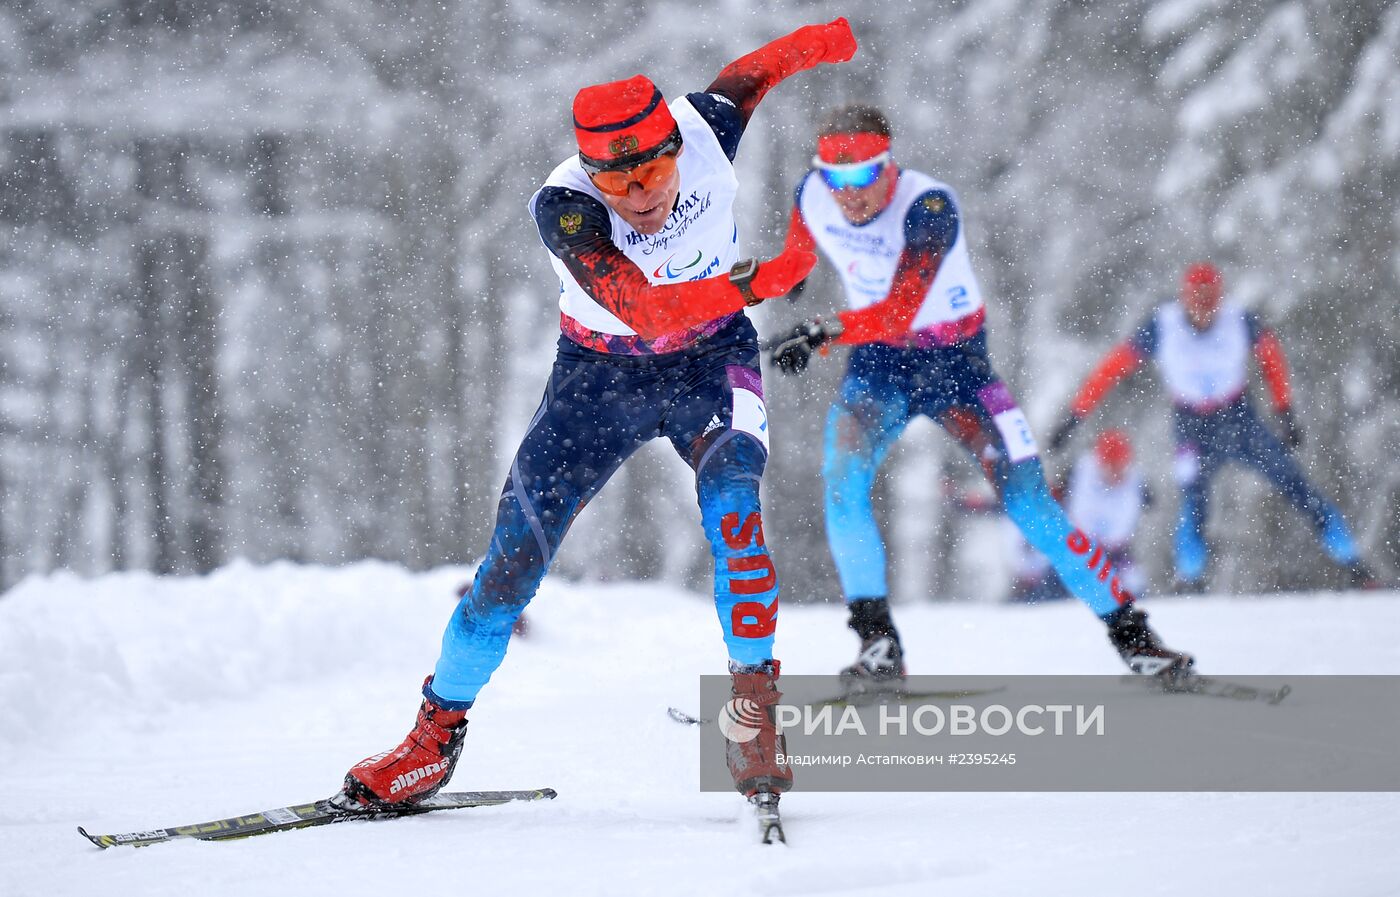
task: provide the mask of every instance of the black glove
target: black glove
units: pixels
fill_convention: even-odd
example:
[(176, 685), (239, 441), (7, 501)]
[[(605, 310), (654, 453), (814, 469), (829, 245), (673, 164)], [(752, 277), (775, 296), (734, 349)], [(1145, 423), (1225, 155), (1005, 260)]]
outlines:
[(771, 351), (772, 362), (785, 374), (796, 374), (805, 371), (813, 351), (840, 335), (840, 327), (817, 319), (797, 325), (791, 333), (773, 345)]
[(1059, 452), (1065, 446), (1082, 419), (1070, 413), (1051, 433), (1048, 444), (1049, 448), (1052, 452)]
[(1303, 444), (1303, 433), (1290, 407), (1277, 412), (1283, 431), (1283, 442), (1288, 449), (1297, 449)]

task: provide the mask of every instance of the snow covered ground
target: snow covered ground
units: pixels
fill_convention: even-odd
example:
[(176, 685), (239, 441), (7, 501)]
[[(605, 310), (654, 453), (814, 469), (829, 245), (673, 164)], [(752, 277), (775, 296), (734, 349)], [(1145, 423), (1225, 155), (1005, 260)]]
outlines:
[[(233, 566), (203, 579), (118, 575), (87, 582), (64, 575), (25, 582), (0, 601), (0, 893), (9, 897), (80, 895), (364, 894), (975, 895), (1366, 895), (1400, 895), (1400, 794), (792, 794), (784, 804), (789, 847), (759, 847), (739, 796), (696, 792), (696, 733), (665, 718), (666, 705), (694, 706), (697, 674), (723, 671), (724, 655), (712, 607), (703, 596), (641, 584), (583, 587), (548, 581), (531, 609), (532, 633), (516, 643), (476, 710), (454, 790), (554, 786), (561, 796), (551, 803), (470, 810), (386, 823), (329, 827), (223, 844), (180, 842), (139, 850), (94, 848), (73, 830), (121, 831), (193, 822), (328, 795), (352, 761), (398, 742), (409, 725), (462, 569), (413, 576), (386, 564), (342, 568)], [(1221, 674), (1400, 673), (1400, 594), (1382, 593), (1163, 600), (1147, 605), (1170, 642), (1195, 651), (1205, 671)], [(1100, 627), (1076, 603), (1036, 608), (956, 605), (901, 607), (899, 618), (915, 673), (1119, 673)], [(854, 643), (836, 606), (784, 609), (778, 650), (788, 672), (827, 673), (849, 660)]]

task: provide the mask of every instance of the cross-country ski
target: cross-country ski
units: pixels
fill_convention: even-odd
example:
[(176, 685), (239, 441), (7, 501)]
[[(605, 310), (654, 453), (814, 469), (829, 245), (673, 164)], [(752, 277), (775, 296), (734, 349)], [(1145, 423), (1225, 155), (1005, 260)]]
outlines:
[(244, 815), (194, 824), (115, 834), (91, 834), (79, 825), (78, 831), (96, 846), (103, 848), (122, 846), (140, 847), (185, 838), (207, 841), (231, 840), (322, 825), (354, 821), (375, 821), (407, 817), (443, 810), (493, 806), (510, 802), (552, 799), (557, 795), (551, 788), (519, 791), (441, 792), (414, 804), (407, 806), (355, 809), (333, 799), (324, 799), (305, 804), (291, 805)]

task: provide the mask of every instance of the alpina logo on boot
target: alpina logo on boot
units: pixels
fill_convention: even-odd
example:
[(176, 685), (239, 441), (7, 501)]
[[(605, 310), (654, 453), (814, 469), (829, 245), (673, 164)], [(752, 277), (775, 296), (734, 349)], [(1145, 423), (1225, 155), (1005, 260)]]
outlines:
[(1136, 673), (1146, 676), (1155, 676), (1175, 662), (1176, 658), (1172, 657), (1157, 657), (1141, 654), (1135, 654), (1128, 659), (1129, 667)]
[(743, 743), (751, 741), (758, 736), (764, 721), (764, 712), (757, 702), (745, 697), (735, 697), (726, 702), (715, 720), (725, 738), (732, 742)]
[(431, 764), (396, 776), (389, 790), (389, 794), (395, 794), (406, 788), (411, 787), (428, 776), (439, 773), (446, 773), (450, 766), (450, 761), (445, 758), (440, 762)]

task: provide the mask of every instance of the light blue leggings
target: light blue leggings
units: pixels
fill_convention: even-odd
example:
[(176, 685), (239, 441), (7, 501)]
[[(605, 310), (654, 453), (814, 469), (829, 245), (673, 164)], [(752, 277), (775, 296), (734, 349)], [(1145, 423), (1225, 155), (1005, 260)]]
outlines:
[(860, 346), (852, 353), (840, 396), (831, 408), (826, 425), (824, 466), (826, 530), (846, 601), (887, 596), (886, 552), (875, 518), (871, 495), (876, 474), (888, 451), (915, 415), (923, 414), (940, 423), (967, 448), (997, 490), (1004, 509), (1032, 546), (1045, 555), (1068, 590), (1102, 618), (1118, 609), (1130, 596), (1123, 590), (1105, 550), (1073, 526), (1051, 494), (1023, 414), (987, 359), (984, 334), (957, 346), (927, 349), (904, 349), (879, 345)]

